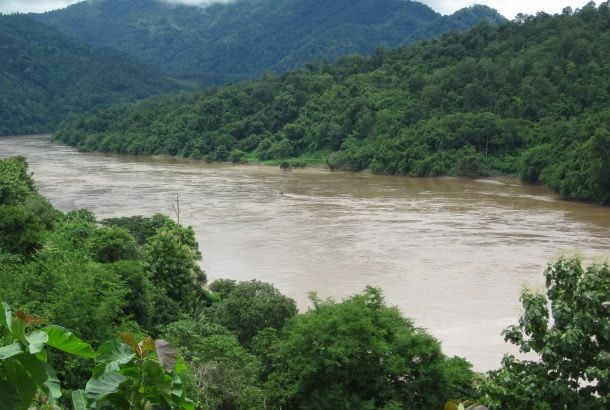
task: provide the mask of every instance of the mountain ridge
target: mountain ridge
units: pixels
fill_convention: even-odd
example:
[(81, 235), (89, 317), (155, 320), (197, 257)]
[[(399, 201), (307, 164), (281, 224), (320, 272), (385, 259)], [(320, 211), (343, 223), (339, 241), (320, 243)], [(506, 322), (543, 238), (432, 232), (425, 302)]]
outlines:
[(356, 0), (239, 0), (226, 4), (213, 4), (204, 8), (181, 5), (172, 5), (156, 0), (104, 0), (78, 3), (61, 10), (35, 15), (37, 19), (95, 46), (113, 47), (182, 77), (202, 79), (206, 83), (219, 83), (255, 77), (268, 70), (282, 72), (313, 60), (334, 60), (340, 56), (353, 53), (368, 54), (380, 46), (391, 47), (438, 35), (451, 28), (464, 29), (485, 20), (495, 25), (506, 20), (495, 10), (481, 7), (463, 12), (475, 15), (475, 20), (460, 19), (441, 15), (422, 3), (402, 0)]
[(607, 2), (597, 8), (589, 4), (577, 12), (551, 16), (541, 13), (495, 27), (483, 23), (464, 33), (449, 32), (438, 39), (390, 50), (378, 49), (369, 57), (345, 56), (333, 64), (321, 62), (279, 75), (267, 74), (259, 80), (213, 88), (172, 98), (160, 98), (92, 113), (65, 124), (53, 138), (83, 150), (148, 155), (177, 155), (197, 159), (240, 162), (244, 160), (285, 162), (287, 166), (325, 161), (331, 168), (416, 176), (442, 176), (520, 175), (525, 182), (545, 184), (567, 198), (610, 203), (610, 133), (609, 96), (610, 8)]
[(23, 14), (0, 15), (0, 122), (0, 135), (50, 132), (66, 117), (96, 108), (122, 102), (130, 102), (156, 94), (174, 91), (180, 88), (176, 82), (165, 74), (114, 50), (94, 48), (78, 41)]

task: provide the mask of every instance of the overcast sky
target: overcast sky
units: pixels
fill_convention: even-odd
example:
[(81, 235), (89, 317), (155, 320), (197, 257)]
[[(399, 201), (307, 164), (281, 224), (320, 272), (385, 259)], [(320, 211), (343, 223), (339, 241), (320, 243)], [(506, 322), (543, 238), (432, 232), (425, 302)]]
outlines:
[[(515, 17), (517, 13), (535, 14), (539, 11), (544, 11), (550, 14), (558, 13), (566, 6), (577, 8), (581, 7), (589, 1), (585, 0), (473, 0), (419, 0), (423, 3), (427, 4), (437, 11), (443, 14), (449, 14), (463, 7), (471, 5), (475, 3), (487, 5), (496, 9), (507, 18), (511, 19)], [(0, 0), (0, 12), (8, 13), (11, 12), (41, 12), (64, 7), (70, 4), (76, 3), (81, 0)], [(166, 0), (170, 2), (176, 2), (190, 4), (197, 4), (219, 2), (226, 2), (231, 0)], [(596, 1), (599, 4), (601, 0)]]

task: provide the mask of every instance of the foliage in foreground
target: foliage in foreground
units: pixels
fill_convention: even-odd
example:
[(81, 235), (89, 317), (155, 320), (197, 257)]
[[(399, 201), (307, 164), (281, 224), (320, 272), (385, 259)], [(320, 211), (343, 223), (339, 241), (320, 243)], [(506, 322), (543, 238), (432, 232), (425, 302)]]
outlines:
[(83, 150), (148, 155), (162, 154), (214, 161), (272, 160), (280, 162), (297, 156), (326, 161), (331, 168), (417, 176), (453, 175), (470, 176), (504, 174), (520, 175), (526, 183), (543, 183), (567, 198), (610, 203), (610, 117), (608, 112), (609, 90), (610, 9), (606, 1), (597, 6), (591, 2), (576, 13), (567, 7), (561, 15), (522, 16), (497, 28), (483, 24), (462, 34), (450, 33), (437, 40), (388, 51), (379, 48), (371, 57), (347, 56), (332, 64), (313, 64), (277, 77), (269, 73), (257, 81), (231, 85), (169, 98), (156, 98), (133, 105), (116, 106), (66, 121), (53, 138)]
[[(183, 398), (193, 398), (193, 407), (211, 409), (259, 409), (313, 405), (319, 393), (330, 403), (379, 408), (398, 405), (411, 409), (407, 392), (420, 392), (414, 403), (433, 403), (441, 407), (446, 396), (464, 398), (472, 391), (472, 374), (465, 360), (445, 358), (437, 341), (385, 304), (379, 290), (373, 289), (342, 302), (316, 301), (315, 309), (299, 315), (295, 303), (269, 284), (258, 281), (217, 280), (204, 289), (205, 279), (196, 262), (201, 258), (192, 229), (178, 225), (165, 216), (116, 218), (98, 223), (92, 213), (83, 209), (63, 214), (49, 206), (49, 224), (27, 225), (23, 235), (7, 217), (12, 209), (21, 211), (29, 218), (43, 217), (25, 204), (44, 200), (36, 191), (23, 158), (0, 160), (0, 238), (10, 232), (33, 238), (31, 247), (14, 247), (12, 242), (0, 242), (0, 282), (12, 285), (0, 287), (0, 298), (21, 310), (36, 313), (47, 322), (70, 329), (74, 336), (100, 347), (95, 354), (95, 366), (86, 358), (52, 350), (44, 360), (55, 372), (64, 394), (50, 398), (69, 408), (71, 391), (75, 404), (87, 398), (87, 406), (121, 408), (128, 402), (137, 407), (165, 400), (161, 408), (190, 405)], [(160, 348), (144, 337), (148, 334), (170, 341), (185, 359), (177, 364), (181, 382), (159, 367)], [(378, 398), (372, 386), (381, 387), (389, 374), (394, 380)], [(324, 350), (313, 350), (305, 340), (310, 336), (324, 343)], [(21, 343), (25, 351), (30, 344), (11, 338), (6, 344)], [(120, 341), (112, 341), (117, 333), (131, 332)], [(44, 387), (37, 386), (38, 393), (45, 393)]]
[[(313, 308), (298, 314), (295, 303), (269, 284), (257, 281), (216, 280), (205, 290), (196, 262), (200, 256), (192, 229), (180, 226), (165, 216), (121, 218), (97, 224), (94, 215), (84, 209), (63, 214), (46, 204), (48, 224), (29, 225), (20, 232), (11, 222), (11, 212), (21, 211), (30, 219), (39, 208), (25, 205), (45, 200), (36, 192), (23, 158), (0, 160), (0, 238), (15, 229), (16, 239), (31, 238), (31, 247), (13, 247), (11, 242), (0, 242), (0, 284), (0, 298), (21, 309), (13, 316), (5, 303), (0, 314), (0, 395), (10, 410), (25, 410), (31, 405), (58, 405), (77, 409), (94, 408), (232, 409), (307, 408), (415, 409), (441, 408), (448, 398), (445, 409), (484, 409), (472, 399), (496, 409), (606, 409), (610, 403), (610, 266), (606, 263), (583, 268), (577, 259), (562, 259), (546, 268), (547, 295), (523, 292), (524, 312), (518, 324), (507, 329), (504, 337), (525, 352), (537, 353), (537, 360), (522, 360), (506, 355), (501, 368), (483, 377), (474, 375), (466, 359), (445, 357), (437, 341), (394, 308), (387, 306), (379, 289), (373, 288), (339, 302), (312, 297)], [(147, 338), (146, 333), (167, 340), (179, 348), (179, 355), (163, 341)], [(42, 327), (41, 319), (24, 313), (35, 312), (53, 326)], [(83, 339), (100, 346), (96, 352)], [(113, 340), (120, 331), (121, 340)]]
[(124, 333), (120, 335), (124, 343), (117, 341), (105, 342), (95, 353), (92, 347), (62, 327), (53, 325), (37, 328), (44, 321), (18, 310), (14, 316), (9, 306), (3, 302), (0, 316), (0, 409), (5, 410), (26, 410), (34, 406), (57, 408), (62, 392), (60, 382), (55, 371), (48, 363), (48, 346), (78, 357), (95, 360), (97, 364), (93, 371), (93, 375), (84, 389), (72, 391), (72, 405), (75, 410), (98, 409), (110, 408), (115, 409), (143, 410), (158, 406), (162, 408), (190, 410), (194, 408), (192, 402), (185, 396), (180, 375), (184, 369), (183, 362), (178, 367), (176, 352), (166, 341), (147, 338), (138, 344), (131, 334)]
[(512, 355), (505, 356), (500, 370), (491, 372), (489, 380), (483, 389), (487, 401), (493, 408), (506, 409), (607, 409), (610, 404), (610, 266), (606, 263), (583, 268), (579, 260), (562, 258), (545, 269), (546, 285), (546, 295), (525, 290), (521, 298), (524, 311), (518, 324), (504, 330), (505, 339), (519, 347), (522, 353), (536, 353), (538, 360), (520, 360)]

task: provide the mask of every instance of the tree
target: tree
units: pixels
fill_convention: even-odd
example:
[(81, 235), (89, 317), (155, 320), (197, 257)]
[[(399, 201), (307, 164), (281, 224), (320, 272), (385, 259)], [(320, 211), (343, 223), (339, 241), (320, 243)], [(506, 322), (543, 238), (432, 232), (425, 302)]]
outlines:
[(33, 180), (28, 172), (28, 167), (27, 163), (23, 157), (17, 157), (0, 160), (0, 204), (13, 204), (22, 202), (28, 194), (35, 192)]
[(155, 235), (151, 236), (145, 245), (144, 260), (152, 283), (164, 294), (181, 305), (183, 309), (190, 309), (197, 294), (201, 292), (205, 277), (197, 263), (201, 256), (192, 228), (186, 228), (173, 223), (158, 229)]
[[(268, 327), (281, 329), (287, 320), (297, 314), (296, 301), (281, 294), (273, 285), (259, 281), (253, 280), (246, 282), (241, 282), (233, 287), (223, 285), (222, 289), (228, 290), (228, 294), (218, 303), (212, 307), (214, 320), (220, 324), (235, 332), (240, 342), (246, 344), (261, 330)], [(225, 281), (224, 285), (231, 285)]]
[(52, 228), (53, 224), (59, 219), (60, 213), (53, 208), (50, 203), (37, 193), (34, 187), (34, 183), (28, 171), (28, 165), (23, 157), (17, 157), (0, 160), (0, 252), (4, 251), (25, 256), (29, 256), (40, 247), (43, 240), (43, 234)]
[(386, 306), (380, 289), (368, 287), (365, 292), (338, 303), (313, 298), (314, 309), (292, 319), (281, 332), (280, 357), (268, 379), (272, 389), (276, 391), (277, 407), (312, 409), (337, 409), (354, 408), (365, 409), (398, 408), (406, 409), (441, 408), (448, 398), (456, 398), (470, 388), (472, 375), (467, 362), (462, 359), (447, 359), (441, 351), (439, 342), (424, 331), (417, 328), (395, 308)]
[(139, 248), (135, 240), (126, 229), (114, 226), (98, 228), (94, 231), (87, 243), (87, 247), (90, 248), (94, 258), (97, 262), (104, 263), (112, 263), (121, 260), (134, 260), (138, 258)]
[(204, 408), (215, 409), (265, 409), (262, 390), (259, 384), (258, 379), (261, 368), (260, 360), (245, 349), (233, 335), (213, 335), (203, 339), (197, 347), (197, 358), (191, 362), (196, 383), (202, 397)]
[(158, 229), (164, 226), (171, 226), (175, 224), (173, 222), (168, 216), (160, 214), (156, 214), (151, 217), (136, 216), (112, 218), (105, 219), (101, 223), (106, 226), (114, 226), (126, 229), (134, 238), (139, 245), (145, 245), (148, 238), (154, 235)]
[(610, 202), (610, 131), (604, 128), (598, 128), (591, 140), (591, 153), (592, 159), (591, 163), (592, 183), (593, 190), (597, 200), (603, 203)]
[(583, 268), (579, 259), (561, 259), (548, 266), (544, 273), (546, 280), (546, 295), (525, 290), (521, 297), (524, 311), (517, 325), (510, 326), (503, 333), (506, 340), (516, 345), (524, 353), (532, 352), (538, 354), (539, 360), (520, 360), (511, 354), (504, 357), (502, 369), (491, 373), (490, 381), (483, 387), (487, 402), (494, 408), (529, 409), (606, 409), (610, 404), (610, 269), (607, 263)]
[(113, 274), (118, 275), (127, 291), (125, 295), (125, 304), (123, 308), (123, 315), (134, 320), (143, 328), (147, 330), (151, 329), (153, 317), (152, 295), (151, 285), (149, 280), (140, 261), (119, 261), (105, 266)]

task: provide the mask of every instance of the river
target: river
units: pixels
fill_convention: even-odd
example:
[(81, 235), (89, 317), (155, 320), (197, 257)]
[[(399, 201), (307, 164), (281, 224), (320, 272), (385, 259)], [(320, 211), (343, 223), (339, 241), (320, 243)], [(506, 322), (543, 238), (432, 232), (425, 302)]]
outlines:
[(320, 297), (342, 298), (363, 290), (367, 284), (383, 288), (386, 300), (442, 341), (446, 354), (464, 356), (480, 371), (497, 368), (504, 352), (513, 351), (500, 336), (501, 329), (516, 322), (520, 312), (519, 295), (524, 286), (542, 290), (545, 263), (563, 254), (581, 253), (588, 261), (606, 259), (610, 253), (610, 208), (561, 200), (542, 187), (492, 181), (451, 178), (413, 178), (327, 171), (322, 169), (283, 171), (275, 167), (216, 164), (165, 158), (148, 158), (82, 153), (66, 146), (51, 144), (45, 136), (0, 138), (0, 157), (23, 155), (28, 159), (39, 191), (61, 210), (89, 208), (101, 218), (172, 212), (172, 204), (179, 195), (181, 222), (194, 227), (203, 256), (202, 265), (211, 280), (222, 277), (238, 280), (260, 279), (271, 283), (296, 300), (302, 310), (308, 307), (307, 292), (316, 291)]

